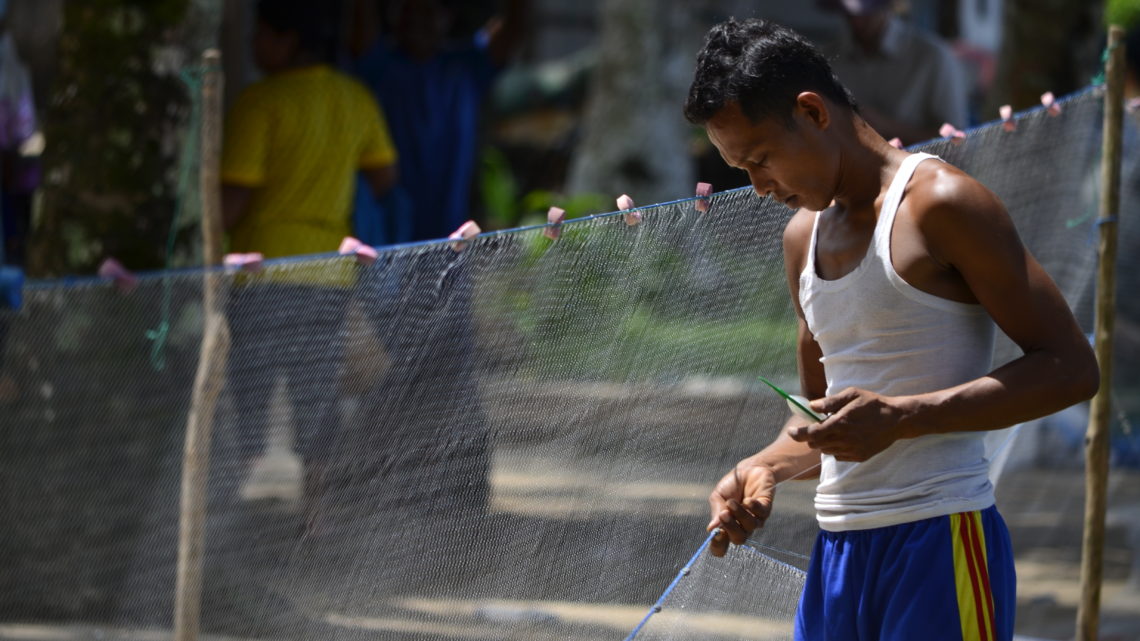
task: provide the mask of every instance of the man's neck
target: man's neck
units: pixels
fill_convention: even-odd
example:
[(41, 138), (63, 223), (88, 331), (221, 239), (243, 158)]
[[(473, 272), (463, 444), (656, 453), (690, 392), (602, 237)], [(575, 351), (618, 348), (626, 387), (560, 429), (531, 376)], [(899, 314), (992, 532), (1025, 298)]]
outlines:
[(891, 146), (861, 118), (857, 116), (852, 121), (851, 136), (841, 147), (840, 175), (835, 198), (836, 202), (848, 212), (869, 211), (874, 215), (875, 210), (874, 203), (880, 195), (885, 185), (889, 183), (906, 153)]

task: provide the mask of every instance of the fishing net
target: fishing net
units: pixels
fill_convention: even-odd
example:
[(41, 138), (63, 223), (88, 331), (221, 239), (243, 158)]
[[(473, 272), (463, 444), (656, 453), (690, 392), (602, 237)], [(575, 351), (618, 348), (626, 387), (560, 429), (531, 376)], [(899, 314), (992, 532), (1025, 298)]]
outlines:
[[(815, 531), (811, 481), (782, 485), (773, 518), (751, 543), (717, 560), (703, 551), (710, 487), (731, 465), (773, 439), (787, 408), (756, 376), (795, 389), (794, 320), (784, 278), (780, 233), (791, 212), (744, 189), (715, 194), (703, 214), (690, 199), (644, 208), (642, 224), (628, 227), (619, 213), (568, 221), (555, 241), (536, 227), (482, 235), (459, 246), (441, 241), (383, 249), (371, 266), (336, 255), (272, 261), (258, 274), (216, 271), (229, 334), (209, 462), (201, 620), (205, 636), (307, 639), (790, 639), (790, 624)], [(0, 638), (161, 638), (172, 626), (183, 448), (202, 334), (203, 271), (185, 270), (146, 275), (129, 292), (98, 280), (32, 283), (21, 309), (0, 314), (6, 338), (1, 364), (19, 383), (20, 393), (0, 406)], [(1027, 244), (1056, 280), (1086, 329), (1091, 327), (1102, 94), (1091, 89), (1064, 102), (1060, 116), (1037, 110), (1018, 116), (1015, 132), (996, 125), (973, 130), (961, 145), (939, 140), (923, 148), (974, 174), (1003, 198)], [(1000, 507), (1011, 527), (1020, 571), (1019, 631), (1041, 635), (1073, 623), (1083, 494), (1082, 409), (993, 436)], [(1140, 522), (1136, 438), (1130, 431), (1137, 395), (1131, 351), (1120, 356), (1105, 604), (1128, 591)], [(1135, 285), (1136, 218), (1122, 216), (1121, 293)], [(1136, 309), (1122, 299), (1122, 348), (1135, 349)], [(1016, 347), (1004, 343), (998, 362), (1017, 356)], [(1126, 154), (1133, 160), (1138, 146), (1130, 129)]]

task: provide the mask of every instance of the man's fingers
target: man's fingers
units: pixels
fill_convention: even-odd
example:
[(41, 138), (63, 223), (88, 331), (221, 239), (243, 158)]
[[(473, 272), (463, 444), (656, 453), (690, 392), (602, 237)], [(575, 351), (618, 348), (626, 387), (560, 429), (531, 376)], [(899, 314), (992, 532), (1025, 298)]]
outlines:
[(742, 525), (730, 515), (722, 520), (720, 527), (730, 542), (738, 545), (744, 542), (747, 538), (750, 532), (746, 530)]
[(717, 557), (722, 557), (726, 553), (729, 541), (727, 535), (720, 529), (712, 538), (709, 547), (710, 553)]
[[(745, 533), (746, 538), (751, 532), (759, 527), (761, 523), (757, 516), (742, 504), (734, 500), (728, 503), (728, 507), (736, 521), (740, 524)], [(734, 539), (734, 543), (742, 543), (743, 541), (736, 542)]]
[(718, 558), (725, 554), (730, 543), (740, 545), (744, 543), (752, 532), (762, 526), (766, 520), (768, 511), (766, 507), (758, 501), (752, 499), (747, 509), (738, 503), (723, 511), (721, 515), (709, 524), (708, 531), (716, 531), (710, 542), (709, 552)]
[(855, 388), (847, 388), (839, 393), (810, 401), (809, 406), (812, 411), (817, 413), (830, 414), (837, 411), (859, 396), (859, 391)]
[(769, 504), (762, 503), (760, 500), (753, 498), (748, 500), (746, 506), (751, 513), (755, 516), (758, 522), (758, 527), (762, 527), (770, 514), (771, 508)]
[(793, 440), (804, 443), (815, 449), (820, 449), (841, 437), (837, 430), (833, 429), (834, 417), (830, 417), (823, 422), (805, 426), (789, 427), (788, 434)]

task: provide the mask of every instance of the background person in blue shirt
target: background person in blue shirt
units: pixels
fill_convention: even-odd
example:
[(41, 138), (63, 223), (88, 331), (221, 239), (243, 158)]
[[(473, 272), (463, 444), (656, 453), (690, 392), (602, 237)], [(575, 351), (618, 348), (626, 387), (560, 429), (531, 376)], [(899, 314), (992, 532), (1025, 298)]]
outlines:
[[(459, 6), (449, 0), (357, 0), (351, 47), (354, 72), (375, 94), (382, 106), (398, 152), (401, 193), (387, 200), (384, 214), (361, 211), (361, 203), (366, 205), (373, 199), (357, 197), (356, 225), (362, 240), (375, 244), (444, 238), (470, 218), (469, 203), (477, 156), (478, 129), (483, 102), (497, 74), (520, 44), (530, 9), (530, 0), (507, 0), (503, 15), (492, 19), (471, 38), (449, 40)], [(388, 217), (381, 229), (374, 231), (384, 237), (372, 240), (367, 232), (381, 215)], [(386, 17), (390, 33), (380, 34), (381, 10)]]

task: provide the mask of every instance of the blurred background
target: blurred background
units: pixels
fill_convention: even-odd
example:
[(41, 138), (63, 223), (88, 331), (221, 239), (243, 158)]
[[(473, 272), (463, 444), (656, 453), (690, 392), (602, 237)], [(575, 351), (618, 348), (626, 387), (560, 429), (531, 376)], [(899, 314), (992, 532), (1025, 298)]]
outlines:
[[(217, 47), (223, 57), (226, 155), (257, 144), (249, 104), (286, 71), (319, 64), (353, 80), (378, 107), (394, 158), (375, 149), (335, 215), (350, 233), (375, 246), (439, 239), (470, 217), (488, 231), (544, 222), (548, 206), (562, 206), (570, 218), (611, 211), (622, 192), (642, 205), (691, 197), (696, 181), (711, 182), (718, 193), (747, 183), (680, 114), (697, 53), (707, 27), (730, 16), (769, 18), (795, 27), (823, 48), (877, 130), (910, 146), (936, 137), (943, 122), (962, 130), (997, 119), (1000, 105), (1023, 111), (1098, 82), (1107, 22), (1140, 27), (1138, 0), (750, 0), (313, 0), (302, 28), (274, 23), (281, 0), (0, 0), (0, 211), (3, 215), (3, 260), (36, 280), (23, 309), (0, 317), (0, 513), (9, 519), (0, 530), (0, 619), (167, 625), (178, 458), (201, 333), (200, 272), (164, 272), (125, 297), (85, 280), (111, 257), (136, 273), (201, 265), (199, 190), (202, 52)], [(571, 547), (548, 582), (589, 605), (622, 601), (628, 608), (613, 629), (627, 632), (676, 571), (704, 521), (708, 481), (738, 455), (695, 426), (700, 420), (735, 437), (736, 425), (784, 408), (741, 382), (791, 360), (777, 215), (742, 192), (721, 195), (722, 213), (692, 221), (687, 203), (665, 206), (632, 236), (621, 223), (595, 218), (554, 244), (536, 231), (481, 238), (463, 255), (443, 246), (392, 251), (351, 289), (341, 280), (258, 299), (235, 276), (229, 315), (237, 346), (265, 342), (235, 357), (218, 424), (234, 431), (249, 396), (270, 397), (277, 439), (259, 461), (215, 459), (230, 500), (245, 473), (241, 501), (255, 506), (221, 526), (222, 579), (255, 584), (237, 613), (224, 580), (207, 593), (207, 618), (224, 625), (282, 611), (264, 584), (322, 613), (407, 616), (405, 601), (371, 610), (388, 548), (374, 543), (385, 510), (370, 509), (380, 487), (395, 495), (393, 469), (411, 486), (421, 480), (402, 459), (337, 471), (356, 492), (339, 534), (361, 546), (333, 562), (309, 551), (339, 548), (298, 539), (305, 471), (291, 448), (306, 409), (333, 404), (305, 392), (337, 392), (346, 465), (357, 465), (384, 432), (367, 433), (378, 417), (439, 436), (439, 461), (463, 460), (485, 482), (470, 489), (497, 533), (553, 532)], [(1085, 408), (1077, 408), (1035, 431), (1007, 467), (1022, 473), (1003, 487), (1020, 542), (1022, 633), (1067, 639), (1074, 625)], [(995, 126), (965, 146), (934, 145), (951, 163), (984, 154), (994, 182), (1025, 202), (1023, 235), (1056, 252), (1052, 266), (1089, 269), (1100, 100), (1087, 94), (1065, 106), (1080, 126), (1062, 130), (1038, 111), (1022, 119), (1025, 170), (1003, 173), (1012, 145)], [(1106, 607), (1106, 639), (1139, 640), (1140, 448), (1132, 426), (1140, 409), (1140, 302), (1124, 294), (1118, 300), (1116, 397)], [(1133, 250), (1140, 238), (1137, 110), (1126, 128), (1119, 292), (1140, 287)], [(444, 551), (473, 558), (468, 576), (499, 581), (517, 598), (535, 599), (509, 544), (487, 553), (457, 528)], [(322, 348), (290, 372), (262, 371), (262, 356), (289, 352), (292, 328)], [(475, 598), (442, 567), (406, 565), (394, 573)], [(526, 609), (472, 614), (476, 622), (546, 627), (548, 613)], [(268, 270), (288, 285), (304, 281), (310, 266), (281, 262)], [(332, 253), (340, 236), (302, 251), (230, 244), (233, 251)], [(226, 187), (250, 188), (256, 180), (222, 163)], [(1091, 320), (1091, 293), (1074, 286), (1074, 304)], [(299, 165), (327, 150), (290, 146)], [(478, 378), (486, 410), (465, 404)], [(50, 638), (37, 629), (16, 634), (9, 627), (0, 638)], [(330, 133), (354, 138), (357, 125), (347, 120)], [(336, 277), (337, 258), (310, 261)], [(554, 503), (585, 506), (561, 515), (548, 509)], [(352, 582), (337, 574), (345, 567), (364, 568)], [(320, 603), (325, 585), (343, 603)], [(629, 512), (642, 535), (626, 537)], [(288, 386), (307, 377), (328, 385)], [(471, 625), (450, 611), (447, 624)]]
[[(224, 64), (226, 105), (231, 106), (241, 90), (263, 77), (250, 46), (258, 22), (254, 0), (7, 0), (3, 5), (6, 46), (3, 67), (9, 92), (25, 94), (33, 122), (5, 141), (5, 261), (23, 265), (31, 279), (91, 273), (109, 255), (135, 270), (162, 269), (186, 163), (183, 143), (196, 132), (188, 76), (195, 74), (202, 50), (219, 46)], [(725, 168), (698, 128), (690, 127), (679, 113), (705, 29), (728, 16), (770, 18), (790, 25), (824, 46), (842, 42), (849, 28), (841, 13), (821, 2), (781, 2), (774, 0), (562, 0), (425, 2), (445, 6), (447, 41), (469, 40), (493, 18), (517, 18), (512, 43), (465, 126), (473, 132), (465, 207), (485, 230), (522, 225), (554, 203), (567, 209), (570, 217), (612, 209), (613, 196), (628, 191), (639, 205), (686, 197), (697, 179), (711, 182), (719, 190), (743, 184), (743, 175)], [(999, 104), (1021, 109), (1037, 105), (1043, 91), (1061, 95), (1088, 85), (1100, 66), (1106, 9), (1128, 18), (1135, 3), (1074, 0), (906, 0), (879, 4), (950, 51), (966, 84), (947, 99), (966, 103), (946, 108), (965, 115), (954, 125), (960, 129), (996, 118)], [(402, 3), (394, 0), (340, 0), (320, 4), (329, 22), (323, 33), (330, 62), (343, 70), (355, 71), (363, 37), (395, 38)], [(188, 206), (179, 220), (171, 266), (198, 264), (196, 213)], [(409, 125), (388, 117), (395, 138)], [(924, 129), (934, 138), (940, 121)]]

